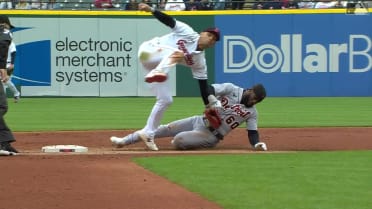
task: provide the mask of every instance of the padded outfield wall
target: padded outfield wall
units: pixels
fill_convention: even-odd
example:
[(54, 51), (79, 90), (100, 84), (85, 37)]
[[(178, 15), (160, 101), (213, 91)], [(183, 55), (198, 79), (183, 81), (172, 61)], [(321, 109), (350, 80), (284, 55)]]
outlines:
[[(248, 86), (254, 83), (264, 83), (268, 90), (270, 96), (372, 96), (372, 20), (371, 9), (367, 15), (346, 15), (344, 9), (326, 10), (219, 11), (197, 12), (168, 12), (178, 19), (187, 22), (198, 31), (214, 25), (220, 28), (222, 32), (221, 40), (214, 49), (207, 49), (207, 58), (209, 69), (210, 82), (231, 82), (244, 86)], [(16, 62), (15, 76), (20, 79), (12, 79), (21, 88), (22, 96), (151, 96), (143, 80), (144, 73), (137, 61), (137, 49), (141, 42), (155, 36), (164, 34), (171, 31), (148, 14), (142, 12), (116, 11), (62, 11), (4, 10), (16, 28), (13, 32), (18, 51)], [(192, 78), (189, 69), (178, 66), (171, 76), (175, 96), (199, 96), (197, 82)]]

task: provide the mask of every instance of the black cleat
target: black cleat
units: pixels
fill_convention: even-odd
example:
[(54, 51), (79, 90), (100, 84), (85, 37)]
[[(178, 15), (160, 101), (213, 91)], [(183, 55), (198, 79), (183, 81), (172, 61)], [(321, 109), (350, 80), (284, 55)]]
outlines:
[(14, 147), (13, 148), (9, 142), (2, 142), (0, 145), (0, 150), (7, 151), (11, 154), (9, 155), (16, 155), (14, 154), (19, 153), (18, 150), (17, 151)]

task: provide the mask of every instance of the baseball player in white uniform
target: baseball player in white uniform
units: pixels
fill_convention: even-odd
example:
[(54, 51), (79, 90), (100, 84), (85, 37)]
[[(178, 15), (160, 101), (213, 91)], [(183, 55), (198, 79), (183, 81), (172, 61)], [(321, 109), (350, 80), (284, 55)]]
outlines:
[(13, 94), (14, 98), (14, 102), (18, 102), (20, 98), (20, 93), (11, 80), (14, 68), (15, 59), (16, 53), (16, 46), (13, 40), (10, 45), (8, 51), (7, 66), (8, 75), (11, 77), (5, 82), (4, 83), (4, 90), (6, 93), (6, 88), (9, 88)]
[[(150, 83), (150, 88), (156, 96), (157, 101), (155, 103), (144, 128), (138, 132), (140, 137), (146, 144), (150, 150), (158, 150), (157, 146), (154, 142), (154, 133), (160, 124), (162, 118), (165, 111), (173, 101), (170, 88), (171, 88), (169, 81), (167, 81), (169, 69), (175, 65), (180, 64), (191, 68), (193, 77), (198, 80), (200, 91), (205, 105), (208, 104), (208, 96), (211, 94), (208, 91), (207, 72), (207, 68), (204, 50), (208, 48), (213, 47), (220, 38), (220, 33), (218, 28), (209, 28), (200, 33), (195, 32), (189, 25), (177, 20), (170, 16), (153, 8), (146, 4), (140, 3), (138, 7), (140, 11), (150, 12), (161, 22), (171, 28), (171, 33), (158, 37), (152, 39), (141, 44), (139, 48), (138, 55), (140, 61), (144, 68), (148, 73), (145, 77), (145, 81)], [(116, 137), (114, 136), (110, 138), (114, 141)]]
[[(260, 142), (257, 123), (258, 121), (258, 112), (255, 105), (263, 100), (266, 96), (266, 90), (262, 84), (255, 85), (248, 89), (244, 89), (231, 83), (224, 83), (222, 84), (214, 84), (210, 86), (211, 91), (214, 92), (215, 96), (219, 101), (219, 105), (212, 107), (217, 114), (220, 121), (217, 128), (212, 126), (206, 112), (202, 115), (194, 116), (172, 122), (166, 125), (161, 125), (155, 132), (155, 138), (173, 137), (172, 143), (175, 149), (185, 150), (215, 147), (228, 133), (245, 122), (248, 133), (248, 138), (250, 143), (254, 149), (265, 151), (267, 150), (267, 146), (264, 142)], [(137, 131), (123, 138), (117, 138), (111, 139), (112, 144), (118, 148), (141, 141), (139, 132)]]

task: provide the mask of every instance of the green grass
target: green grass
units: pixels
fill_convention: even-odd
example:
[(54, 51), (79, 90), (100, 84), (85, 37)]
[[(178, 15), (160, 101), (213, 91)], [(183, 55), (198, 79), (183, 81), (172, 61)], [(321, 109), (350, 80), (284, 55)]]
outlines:
[(260, 125), (266, 127), (314, 127), (347, 126), (372, 126), (372, 97), (293, 97), (289, 98), (268, 98), (260, 104), (256, 105), (260, 112)]
[[(21, 98), (20, 102), (16, 104), (9, 100), (9, 111), (6, 116), (6, 121), (13, 131), (37, 131), (60, 130), (81, 130), (104, 129), (137, 129), (143, 127), (155, 101), (153, 97), (140, 98), (134, 97), (124, 97), (122, 98)], [(259, 127), (308, 127), (353, 126), (372, 126), (372, 97), (360, 97), (340, 98), (267, 98), (262, 103), (257, 105), (260, 114), (259, 123)], [(174, 97), (174, 103), (167, 111), (164, 116), (163, 123), (166, 123), (178, 119), (202, 113), (203, 107), (201, 98)]]
[(372, 181), (371, 177), (372, 169), (370, 162), (372, 151), (361, 151), (359, 152), (317, 152), (250, 154), (226, 155), (191, 156), (137, 158), (133, 160), (144, 167), (211, 200), (219, 204), (226, 209), (352, 209), (369, 209), (372, 204)]

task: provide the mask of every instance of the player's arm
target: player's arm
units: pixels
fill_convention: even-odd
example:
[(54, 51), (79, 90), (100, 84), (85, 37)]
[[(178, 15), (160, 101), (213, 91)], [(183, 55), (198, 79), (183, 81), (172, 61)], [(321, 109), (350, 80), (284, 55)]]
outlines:
[(7, 69), (7, 72), (9, 76), (13, 73), (15, 60), (16, 55), (16, 51), (14, 51), (10, 53), (10, 62)]
[(264, 142), (260, 142), (259, 133), (257, 130), (248, 130), (248, 138), (250, 143), (254, 149), (264, 151), (268, 150), (267, 149), (267, 147), (265, 143)]
[(140, 3), (138, 6), (138, 7), (140, 11), (151, 12), (153, 15), (155, 17), (161, 22), (171, 28), (174, 28), (176, 24), (176, 20), (172, 17), (162, 12), (151, 7), (147, 4), (143, 3)]
[(10, 62), (13, 66), (15, 62), (16, 52), (16, 51), (14, 51), (10, 53)]
[(258, 143), (260, 142), (259, 137), (259, 132), (256, 130), (250, 130), (246, 131), (248, 132), (248, 138), (251, 145), (253, 146)]
[[(204, 103), (204, 105), (208, 106), (207, 105), (209, 104), (208, 97), (211, 94), (215, 95), (214, 94), (214, 88), (212, 86), (208, 85), (208, 83), (206, 79), (202, 80), (198, 80), (200, 92)], [(213, 91), (213, 93), (211, 92), (209, 91)]]

